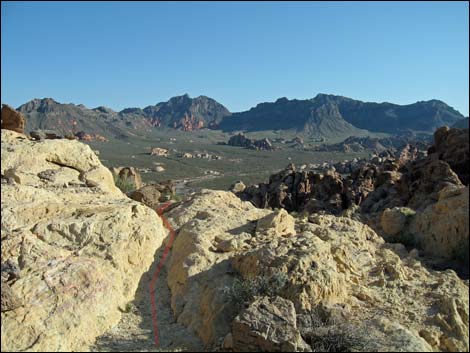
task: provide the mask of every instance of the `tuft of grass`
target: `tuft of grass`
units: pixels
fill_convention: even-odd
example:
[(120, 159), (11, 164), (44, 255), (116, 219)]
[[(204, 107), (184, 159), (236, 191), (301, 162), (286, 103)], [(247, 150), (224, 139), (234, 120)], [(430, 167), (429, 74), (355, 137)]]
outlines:
[(299, 321), (299, 316), (297, 317), (298, 321), (298, 326), (300, 330), (302, 338), (311, 346), (313, 352), (343, 352), (366, 351), (376, 351), (371, 343), (371, 339), (378, 341), (378, 337), (375, 337), (375, 333), (368, 331), (364, 325), (355, 325), (343, 322), (339, 322), (324, 312), (319, 307), (315, 307), (309, 314), (303, 316), (302, 320)]
[(124, 193), (129, 193), (135, 190), (136, 188), (135, 184), (129, 179), (127, 178), (122, 178), (118, 176), (114, 176), (114, 180), (116, 187), (117, 187)]
[(133, 311), (134, 311), (135, 307), (134, 303), (128, 302), (125, 306), (124, 308), (119, 307), (119, 310), (123, 313), (129, 313)]
[(276, 272), (271, 275), (266, 275), (249, 278), (236, 278), (233, 282), (232, 286), (223, 288), (224, 293), (230, 302), (231, 302), (239, 309), (252, 302), (256, 296), (266, 296), (273, 297), (279, 294), (282, 289), (284, 288), (287, 283), (288, 278), (286, 274), (282, 272)]

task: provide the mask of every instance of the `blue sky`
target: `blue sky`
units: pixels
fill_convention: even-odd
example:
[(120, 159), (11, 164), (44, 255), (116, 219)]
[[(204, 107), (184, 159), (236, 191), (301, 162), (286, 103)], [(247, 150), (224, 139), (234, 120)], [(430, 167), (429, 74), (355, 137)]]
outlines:
[(206, 95), (216, 99), (232, 111), (246, 110), (260, 102), (272, 101), (280, 97), (304, 99), (313, 97), (318, 93), (338, 94), (361, 100), (407, 104), (421, 100), (441, 99), (467, 116), (469, 109), (469, 11), (468, 2), (374, 3), (306, 2), (90, 2), (1, 2), (1, 102), (16, 106), (34, 98), (51, 97), (61, 102), (82, 103), (90, 107), (104, 105), (119, 110), (125, 107), (143, 107), (186, 93), (191, 96)]

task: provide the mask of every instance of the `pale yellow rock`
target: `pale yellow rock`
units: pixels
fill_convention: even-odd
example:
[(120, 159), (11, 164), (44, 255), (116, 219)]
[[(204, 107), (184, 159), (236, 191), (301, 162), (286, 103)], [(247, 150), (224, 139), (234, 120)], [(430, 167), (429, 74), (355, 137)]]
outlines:
[[(31, 141), (24, 138), (24, 135), (8, 130), (1, 130), (2, 149), (1, 152), (2, 156), (1, 173), (4, 174), (8, 170), (14, 170), (17, 176), (21, 175), (21, 184), (34, 186), (38, 184), (39, 180), (38, 173), (48, 169), (52, 169), (69, 168), (76, 172), (76, 178), (67, 181), (79, 185), (87, 182), (87, 175), (90, 175), (90, 182), (95, 183), (98, 188), (110, 193), (120, 194), (119, 189), (115, 187), (112, 175), (110, 171), (102, 165), (98, 158), (89, 146), (74, 140), (59, 139), (39, 141)], [(59, 186), (64, 186), (56, 182), (54, 185)], [(84, 179), (80, 181), (80, 173)]]
[(267, 297), (259, 297), (246, 309), (245, 309), (233, 320), (233, 349), (237, 352), (251, 352), (259, 350), (265, 352), (284, 352), (311, 351), (310, 347), (304, 342), (297, 327), (296, 318), (296, 313), (292, 302), (280, 297), (276, 297), (272, 299)]
[(395, 207), (391, 209), (385, 209), (381, 217), (381, 225), (384, 232), (388, 235), (396, 235), (404, 230), (404, 229), (407, 224), (407, 220), (415, 214), (416, 212), (408, 208), (402, 207)]
[(1, 184), (2, 261), (12, 258), (19, 263), (21, 277), (10, 286), (24, 303), (20, 308), (2, 313), (1, 346), (2, 351), (67, 351), (88, 350), (96, 337), (119, 322), (121, 314), (118, 308), (132, 300), (142, 274), (147, 271), (154, 260), (155, 251), (161, 244), (167, 233), (154, 211), (125, 197), (113, 184), (111, 174), (100, 162), (88, 146), (76, 141), (62, 140), (29, 141), (12, 132), (2, 130), (1, 151), (2, 170), (14, 169), (21, 182)]
[(199, 334), (204, 343), (212, 343), (216, 340), (224, 337), (230, 331), (231, 319), (236, 314), (232, 306), (226, 302), (222, 294), (222, 289), (232, 281), (231, 266), (228, 260), (234, 252), (222, 252), (215, 247), (216, 239), (235, 239), (239, 235), (245, 233), (255, 234), (256, 221), (271, 212), (267, 210), (257, 209), (248, 202), (243, 202), (232, 193), (220, 191), (203, 190), (185, 201), (178, 207), (165, 214), (175, 228), (179, 229), (168, 264), (168, 284), (172, 294), (171, 306), (179, 322), (187, 326)]
[(279, 209), (268, 215), (258, 221), (257, 226), (256, 232), (258, 236), (265, 236), (269, 237), (278, 236), (287, 236), (295, 234), (295, 221), (293, 217), (287, 213), (287, 211), (283, 209)]
[(438, 201), (434, 204), (429, 206), (423, 211), (417, 214), (410, 225), (410, 231), (413, 235), (415, 241), (419, 248), (423, 250), (426, 255), (436, 256), (451, 259), (457, 258), (461, 260), (466, 260), (468, 265), (469, 251), (469, 236), (470, 232), (469, 221), (469, 187), (458, 188), (452, 187), (447, 187), (440, 191)]
[[(368, 226), (348, 218), (318, 215), (309, 217), (310, 221), (295, 219), (295, 236), (284, 236), (292, 231), (279, 230), (277, 222), (259, 221), (277, 218), (280, 213), (256, 209), (250, 204), (241, 202), (231, 192), (211, 191), (206, 190), (196, 194), (168, 213), (170, 220), (179, 231), (170, 262), (168, 280), (172, 296), (172, 306), (178, 321), (194, 330), (206, 344), (222, 341), (231, 331), (229, 323), (238, 312), (224, 294), (222, 288), (231, 286), (237, 275), (246, 278), (266, 275), (279, 271), (287, 273), (287, 283), (278, 294), (293, 303), (297, 313), (307, 313), (319, 306), (338, 307), (349, 313), (348, 325), (364, 325), (383, 336), (379, 350), (468, 351), (468, 316), (469, 298), (468, 281), (461, 280), (454, 271), (435, 271), (424, 267), (416, 251), (408, 252), (402, 244), (388, 244)], [(253, 237), (245, 241), (245, 246), (234, 251), (222, 252), (215, 246), (221, 241), (226, 241), (246, 232)]]

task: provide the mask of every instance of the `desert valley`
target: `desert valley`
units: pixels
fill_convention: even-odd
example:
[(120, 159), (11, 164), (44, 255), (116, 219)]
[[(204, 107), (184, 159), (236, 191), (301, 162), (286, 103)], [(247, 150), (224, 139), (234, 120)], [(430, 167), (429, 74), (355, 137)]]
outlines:
[(247, 112), (232, 114), (210, 98), (181, 96), (142, 110), (130, 109), (117, 113), (102, 107), (91, 109), (78, 105), (58, 103), (51, 99), (34, 100), (16, 109), (3, 105), (2, 116), (2, 350), (118, 350), (327, 351), (468, 351), (469, 157), (468, 119), (440, 101), (419, 102), (410, 106), (358, 102), (343, 97), (320, 95), (309, 101), (280, 99), (273, 103), (263, 103)]
[(469, 1), (337, 1), (9, 1), (1, 1), (1, 323), (1, 352), (469, 352), (470, 225), (469, 72)]

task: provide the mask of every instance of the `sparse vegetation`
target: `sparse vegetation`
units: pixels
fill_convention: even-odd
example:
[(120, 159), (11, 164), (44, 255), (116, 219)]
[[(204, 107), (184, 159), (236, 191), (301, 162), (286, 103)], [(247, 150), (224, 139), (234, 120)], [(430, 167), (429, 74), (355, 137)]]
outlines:
[(117, 187), (123, 192), (127, 194), (128, 193), (135, 190), (136, 189), (135, 185), (130, 179), (126, 178), (122, 178), (118, 176), (114, 176), (114, 180), (116, 187)]
[(337, 352), (374, 351), (377, 346), (378, 342), (371, 344), (372, 340), (376, 339), (372, 332), (368, 332), (362, 324), (355, 325), (348, 323), (340, 323), (330, 317), (316, 307), (309, 315), (301, 315), (302, 320), (298, 320), (298, 326), (301, 332), (302, 337), (311, 347), (313, 352)]
[(234, 303), (237, 308), (240, 309), (245, 305), (253, 300), (255, 296), (266, 296), (273, 297), (279, 294), (286, 284), (288, 279), (286, 274), (282, 272), (275, 272), (270, 275), (263, 275), (250, 278), (236, 278), (231, 287), (225, 287), (223, 290), (230, 302)]
[(128, 302), (125, 306), (126, 307), (122, 308), (120, 306), (119, 310), (124, 313), (128, 313), (132, 312), (135, 308), (135, 306), (132, 302)]
[(342, 324), (344, 325), (335, 325), (319, 328), (311, 332), (311, 334), (304, 338), (311, 347), (313, 352), (344, 352), (365, 351), (369, 351), (367, 342), (371, 339), (366, 334), (365, 330), (355, 326)]

